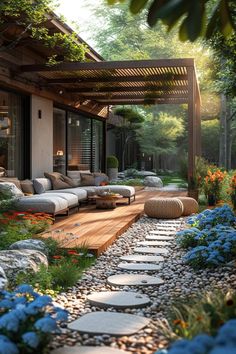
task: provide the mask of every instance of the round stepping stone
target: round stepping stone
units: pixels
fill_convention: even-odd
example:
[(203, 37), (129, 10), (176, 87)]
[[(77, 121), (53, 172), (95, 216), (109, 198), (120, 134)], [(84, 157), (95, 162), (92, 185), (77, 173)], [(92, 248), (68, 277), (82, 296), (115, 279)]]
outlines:
[(153, 263), (160, 262), (164, 261), (164, 258), (161, 256), (156, 256), (140, 255), (130, 254), (132, 255), (128, 255), (120, 257), (120, 260), (134, 262), (149, 262)]
[(156, 230), (154, 231), (150, 231), (150, 234), (165, 235), (175, 235), (176, 233), (176, 231), (165, 231), (159, 230), (161, 231)]
[(140, 241), (142, 242), (138, 242), (137, 245), (144, 246), (164, 246), (171, 245), (171, 243), (170, 242), (160, 241)]
[(161, 230), (165, 231), (168, 230), (175, 231), (176, 229), (176, 227), (163, 225), (164, 226), (158, 226), (157, 225), (156, 230)]
[(125, 354), (130, 354), (130, 352), (125, 351), (113, 348), (102, 346), (97, 347), (91, 346), (74, 346), (72, 347), (67, 346), (57, 349), (54, 350), (49, 353), (54, 354), (122, 354), (127, 353)]
[(112, 307), (120, 309), (121, 308), (136, 308), (143, 307), (147, 305), (151, 302), (148, 296), (140, 294), (134, 292), (116, 291), (108, 291), (106, 292), (100, 292), (92, 294), (87, 297), (88, 300), (92, 305), (104, 308), (107, 307)]
[(157, 271), (161, 269), (161, 266), (159, 265), (148, 263), (119, 263), (117, 267), (124, 270), (137, 271)]
[(144, 317), (133, 315), (120, 313), (108, 312), (97, 312), (89, 313), (72, 322), (68, 324), (68, 329), (75, 330), (81, 333), (92, 334), (94, 335), (99, 334), (105, 334), (117, 336), (124, 336), (131, 335), (137, 332), (148, 325), (150, 322), (150, 320)]
[(172, 236), (154, 235), (148, 235), (147, 237), (146, 235), (146, 240), (159, 240), (163, 241), (174, 240), (174, 237)]
[(117, 275), (109, 276), (107, 280), (108, 284), (115, 286), (148, 286), (152, 285), (152, 286), (156, 285), (160, 285), (164, 283), (164, 281), (160, 278), (147, 275), (139, 274), (119, 274)]
[(167, 254), (169, 251), (168, 250), (164, 248), (152, 247), (136, 247), (135, 249), (134, 247), (134, 252), (137, 253), (145, 253), (149, 254), (147, 253), (154, 254)]

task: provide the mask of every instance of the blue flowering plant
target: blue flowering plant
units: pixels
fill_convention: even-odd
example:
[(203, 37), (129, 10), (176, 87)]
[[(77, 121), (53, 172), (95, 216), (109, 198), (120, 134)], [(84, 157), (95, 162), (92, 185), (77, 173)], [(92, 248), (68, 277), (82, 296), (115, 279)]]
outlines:
[(188, 217), (187, 223), (191, 226), (195, 227), (201, 230), (207, 228), (209, 229), (219, 224), (226, 226), (235, 226), (236, 224), (236, 217), (231, 207), (230, 206), (225, 204), (225, 205), (216, 208), (211, 210), (212, 209), (207, 209), (200, 213), (189, 218)]
[(47, 347), (51, 339), (53, 333), (60, 333), (59, 326), (60, 323), (67, 320), (67, 311), (53, 305), (51, 297), (44, 295), (40, 295), (34, 291), (32, 287), (26, 284), (19, 286), (14, 292), (2, 291), (0, 293), (0, 354), (32, 354), (30, 353), (45, 354), (50, 352)]
[(216, 336), (215, 337), (205, 334), (200, 334), (190, 340), (184, 339), (178, 340), (172, 344), (169, 350), (161, 350), (156, 352), (155, 354), (236, 354), (236, 319), (232, 319), (223, 324), (220, 328)]

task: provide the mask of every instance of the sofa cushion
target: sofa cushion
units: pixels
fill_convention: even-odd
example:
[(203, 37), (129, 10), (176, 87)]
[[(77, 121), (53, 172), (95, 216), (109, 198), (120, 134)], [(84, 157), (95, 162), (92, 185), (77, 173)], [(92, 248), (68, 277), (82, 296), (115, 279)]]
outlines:
[(66, 200), (68, 204), (68, 207), (71, 208), (77, 206), (78, 206), (78, 196), (74, 194), (70, 193), (60, 193), (59, 191), (56, 193), (51, 193), (47, 192), (43, 194), (43, 197), (48, 197), (52, 199), (56, 197), (58, 197)]
[(124, 197), (131, 197), (135, 195), (135, 188), (131, 186), (119, 185), (109, 185), (107, 186), (100, 186), (96, 188), (100, 191), (103, 190), (108, 191), (106, 190), (110, 190), (112, 192), (117, 193), (123, 196)]
[(61, 189), (59, 191), (53, 190), (48, 191), (47, 194), (49, 193), (52, 194), (63, 193), (73, 194), (77, 196), (79, 201), (87, 199), (87, 192), (86, 190), (79, 187), (75, 187), (77, 188)]
[(35, 191), (37, 194), (41, 194), (52, 189), (52, 185), (50, 179), (46, 178), (37, 178), (33, 180), (33, 184)]
[(24, 180), (20, 181), (21, 189), (24, 192), (22, 193), (29, 194), (33, 194), (35, 193), (33, 183), (31, 180), (25, 179), (27, 180)]
[(76, 185), (72, 179), (62, 174), (57, 172), (49, 173), (46, 172), (44, 173), (45, 177), (50, 179), (54, 190), (63, 189), (72, 187), (76, 187)]
[(68, 209), (68, 204), (67, 200), (64, 199), (57, 196), (44, 196), (44, 194), (42, 195), (25, 196), (23, 197), (18, 199), (16, 206), (17, 210), (24, 211), (31, 210), (34, 212), (43, 212), (51, 214), (54, 214), (64, 210)]
[(7, 172), (5, 168), (4, 167), (0, 167), (0, 177), (7, 177)]
[(10, 190), (10, 193), (11, 191), (13, 197), (18, 197), (16, 198), (24, 196), (24, 193), (18, 188), (17, 188), (15, 184), (10, 182), (0, 182), (0, 191), (5, 191)]
[(81, 174), (81, 181), (80, 186), (91, 186), (95, 185), (95, 176), (94, 178), (93, 174)]

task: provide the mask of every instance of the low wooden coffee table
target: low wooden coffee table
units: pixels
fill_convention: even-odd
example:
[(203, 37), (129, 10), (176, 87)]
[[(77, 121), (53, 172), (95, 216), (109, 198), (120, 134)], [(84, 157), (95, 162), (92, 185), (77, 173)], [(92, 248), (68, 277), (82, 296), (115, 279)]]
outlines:
[(117, 200), (118, 200), (124, 197), (123, 196), (119, 194), (115, 194), (111, 196), (105, 196), (107, 195), (101, 196), (94, 196), (94, 198), (96, 201), (96, 208), (99, 209), (115, 209), (117, 205), (116, 204)]

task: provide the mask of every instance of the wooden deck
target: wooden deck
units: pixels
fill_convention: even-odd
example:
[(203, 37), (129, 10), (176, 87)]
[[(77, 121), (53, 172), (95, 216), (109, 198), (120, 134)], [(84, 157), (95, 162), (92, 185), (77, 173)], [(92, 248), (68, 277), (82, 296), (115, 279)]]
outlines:
[(89, 205), (81, 208), (79, 212), (73, 213), (68, 217), (57, 217), (55, 224), (51, 226), (52, 237), (60, 240), (63, 248), (71, 248), (85, 245), (88, 248), (97, 255), (101, 254), (107, 247), (113, 243), (115, 239), (130, 227), (134, 222), (138, 220), (143, 213), (144, 203), (147, 199), (154, 197), (186, 196), (186, 192), (161, 192), (145, 191), (143, 190), (136, 193), (136, 201), (128, 205), (122, 204), (118, 205), (116, 209), (110, 210), (104, 210), (96, 209), (96, 205)]

